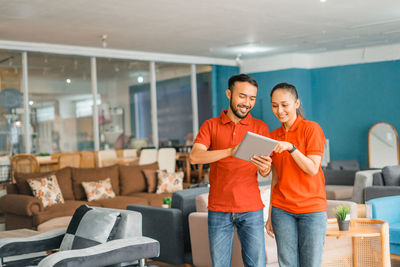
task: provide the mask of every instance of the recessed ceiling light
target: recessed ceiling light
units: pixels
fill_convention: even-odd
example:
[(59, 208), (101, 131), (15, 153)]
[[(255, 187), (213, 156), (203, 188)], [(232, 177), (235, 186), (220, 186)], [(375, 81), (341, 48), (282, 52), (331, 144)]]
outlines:
[(141, 75), (137, 77), (137, 82), (139, 83), (143, 83), (144, 80), (143, 75), (142, 77)]
[(328, 0), (320, 0), (320, 2), (326, 2)]
[(70, 84), (72, 82), (70, 78), (67, 78), (66, 81), (66, 83)]
[(30, 100), (29, 103), (29, 105), (33, 105), (34, 103), (34, 101)]
[(264, 46), (253, 44), (245, 44), (247, 45), (242, 45), (230, 47), (229, 50), (233, 53), (237, 55), (240, 54), (244, 56), (244, 55), (249, 54), (253, 54), (265, 52), (270, 51), (272, 48)]

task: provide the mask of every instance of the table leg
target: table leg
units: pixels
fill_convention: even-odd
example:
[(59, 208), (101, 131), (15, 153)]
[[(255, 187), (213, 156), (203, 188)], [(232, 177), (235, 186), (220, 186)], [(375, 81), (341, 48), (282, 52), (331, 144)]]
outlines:
[(186, 181), (187, 183), (191, 183), (191, 170), (190, 161), (189, 157), (186, 157)]
[(352, 250), (353, 262), (353, 266), (356, 267), (358, 266), (358, 256), (357, 241), (357, 237), (352, 237)]

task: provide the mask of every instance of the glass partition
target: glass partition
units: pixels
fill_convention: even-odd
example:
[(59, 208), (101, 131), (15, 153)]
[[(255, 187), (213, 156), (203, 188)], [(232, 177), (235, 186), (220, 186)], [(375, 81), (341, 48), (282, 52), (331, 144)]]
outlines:
[(100, 149), (107, 149), (112, 148), (116, 149), (129, 148), (140, 148), (152, 145), (151, 138), (152, 134), (151, 123), (151, 119), (147, 121), (147, 115), (150, 114), (150, 107), (149, 88), (141, 85), (149, 83), (149, 62), (97, 58), (98, 91), (101, 101), (99, 108)]
[(32, 136), (33, 153), (40, 154), (49, 154), (61, 152), (70, 152), (94, 149), (93, 138), (93, 100), (91, 86), (90, 59), (85, 57), (65, 56), (46, 54), (28, 53), (28, 75), (29, 101), (31, 112)]
[(21, 54), (15, 52), (2, 50), (4, 51), (0, 51), (0, 129), (0, 154), (5, 155), (9, 155), (17, 153), (25, 153), (22, 122), (24, 114), (23, 109), (23, 99), (22, 84), (21, 80), (22, 76), (22, 71)]

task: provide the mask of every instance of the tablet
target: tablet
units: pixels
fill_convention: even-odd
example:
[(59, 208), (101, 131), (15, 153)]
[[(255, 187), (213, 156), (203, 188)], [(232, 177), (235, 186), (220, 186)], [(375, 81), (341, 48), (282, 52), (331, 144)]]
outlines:
[(265, 155), (269, 156), (275, 147), (278, 143), (278, 141), (250, 132), (247, 132), (240, 144), (234, 155), (234, 157), (242, 159), (247, 161), (251, 161), (251, 157), (255, 155), (260, 156)]

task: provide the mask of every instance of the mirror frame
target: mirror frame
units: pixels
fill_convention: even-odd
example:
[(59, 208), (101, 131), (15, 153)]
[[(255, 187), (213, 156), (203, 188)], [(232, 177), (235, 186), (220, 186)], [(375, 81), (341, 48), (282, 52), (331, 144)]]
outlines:
[(368, 165), (371, 169), (371, 148), (370, 144), (371, 140), (371, 132), (374, 127), (381, 124), (391, 127), (395, 135), (397, 145), (396, 150), (397, 148), (397, 164), (400, 165), (400, 161), (399, 146), (399, 138), (397, 130), (390, 124), (385, 122), (378, 122), (380, 123), (376, 123), (370, 127), (368, 134)]

